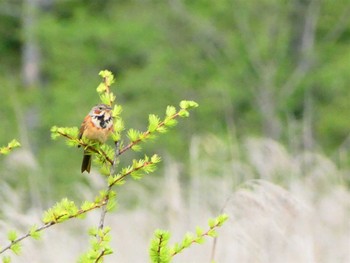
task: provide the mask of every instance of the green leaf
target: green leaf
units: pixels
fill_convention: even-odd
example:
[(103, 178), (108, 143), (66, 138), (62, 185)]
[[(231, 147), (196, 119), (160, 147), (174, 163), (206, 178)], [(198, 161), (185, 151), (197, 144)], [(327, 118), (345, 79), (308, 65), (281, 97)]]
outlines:
[(208, 220), (208, 224), (210, 228), (214, 228), (216, 226), (217, 222), (217, 220), (213, 218), (212, 218)]
[(111, 91), (110, 94), (109, 92), (107, 96), (109, 97), (109, 101), (112, 102), (114, 102), (116, 98), (116, 97)]
[(167, 132), (167, 128), (165, 126), (161, 126), (157, 128), (157, 132), (162, 133), (166, 133)]
[(85, 201), (84, 202), (81, 206), (81, 210), (85, 211), (89, 210), (95, 206), (95, 204), (93, 202)]
[(79, 145), (79, 142), (75, 140), (68, 140), (67, 139), (66, 144), (71, 147), (75, 147)]
[(115, 132), (120, 132), (124, 130), (125, 129), (123, 120), (120, 118), (118, 118), (114, 120), (114, 128)]
[(195, 242), (199, 244), (201, 244), (205, 243), (205, 238), (204, 237), (200, 237), (196, 239)]
[(113, 254), (113, 250), (108, 246), (109, 247), (106, 247), (104, 251), (104, 255), (108, 255)]
[(127, 135), (127, 136), (130, 140), (131, 141), (133, 142), (138, 140), (140, 136), (140, 132), (136, 130), (131, 128), (131, 129), (128, 130)]
[(10, 230), (8, 233), (7, 238), (8, 236), (9, 241), (13, 242), (14, 241), (17, 239), (17, 235), (18, 236), (16, 231), (14, 230)]
[(160, 162), (161, 160), (161, 158), (156, 154), (154, 154), (151, 158), (151, 162), (155, 164)]
[(106, 207), (107, 211), (111, 211), (113, 210), (117, 207), (117, 203), (115, 199), (111, 199), (111, 197), (108, 202)]
[(56, 139), (61, 136), (66, 136), (70, 138), (68, 140), (72, 141), (72, 144), (78, 145), (78, 142), (76, 142), (79, 132), (79, 129), (76, 127), (61, 127), (53, 126), (51, 129), (51, 138), (55, 140)]
[(113, 134), (112, 132), (112, 140), (116, 142), (119, 141), (120, 141), (121, 137), (120, 133), (118, 133), (114, 132)]
[(109, 226), (107, 226), (102, 229), (102, 233), (105, 235), (109, 233), (110, 233), (111, 229), (111, 227)]
[(11, 257), (9, 256), (5, 256), (2, 258), (2, 262), (5, 263), (11, 263)]
[(142, 147), (140, 145), (136, 144), (132, 146), (131, 149), (136, 152), (138, 152), (142, 150)]
[(154, 172), (156, 170), (157, 166), (154, 164), (149, 164), (143, 168), (143, 171), (148, 174)]
[(199, 106), (198, 103), (197, 103), (194, 101), (188, 101), (184, 100), (180, 102), (180, 108), (182, 109), (186, 109), (195, 108)]
[(179, 116), (182, 117), (189, 117), (189, 112), (187, 110), (183, 109), (179, 111)]
[(117, 194), (115, 191), (111, 190), (108, 194), (108, 197), (109, 199), (116, 198)]
[(217, 225), (221, 226), (224, 222), (228, 220), (229, 216), (226, 214), (221, 214), (221, 216), (220, 214), (218, 218), (219, 224)]
[(155, 230), (154, 237), (151, 241), (149, 252), (150, 257), (151, 261), (156, 263), (162, 262), (166, 263), (170, 262), (171, 258), (171, 253), (170, 255), (171, 250), (168, 246), (168, 242), (170, 237), (170, 233), (166, 231), (158, 229), (159, 230)]
[(50, 209), (44, 212), (42, 220), (44, 224), (47, 224), (56, 220), (54, 218), (53, 216), (52, 209)]
[(183, 249), (180, 245), (179, 243), (175, 243), (172, 249), (173, 251), (173, 253), (178, 253)]
[(10, 248), (16, 255), (19, 255), (21, 251), (22, 246), (18, 243), (14, 243), (16, 244), (12, 244)]
[(183, 100), (184, 101), (181, 101), (179, 105), (181, 109), (186, 109), (187, 107), (187, 101)]
[(101, 190), (99, 193), (99, 195), (95, 197), (95, 203), (101, 203), (102, 199), (103, 201), (107, 195), (107, 191), (105, 190)]
[(99, 170), (102, 175), (109, 176), (110, 172), (110, 166), (106, 165), (103, 165), (101, 162), (100, 166), (101, 165)]
[(217, 237), (217, 233), (215, 229), (210, 229), (208, 232), (208, 236), (213, 237)]
[(74, 202), (69, 200), (65, 198), (58, 202), (51, 208), (45, 212), (43, 218), (43, 222), (46, 224), (52, 222), (62, 222), (66, 220), (70, 217), (73, 217), (77, 215), (78, 209), (74, 203)]
[(105, 70), (103, 70), (99, 72), (99, 74), (103, 79), (104, 77), (104, 83), (109, 86), (113, 84), (114, 82), (114, 77), (111, 71)]
[(86, 262), (96, 263), (96, 259), (98, 258), (99, 254), (99, 252), (95, 250), (92, 250), (88, 252), (87, 256), (89, 260), (89, 261)]
[(182, 242), (182, 246), (185, 248), (189, 247), (192, 243), (194, 239), (194, 236), (190, 233), (186, 233), (186, 234)]
[(168, 127), (172, 127), (176, 125), (178, 123), (176, 119), (166, 119), (164, 122), (164, 124)]
[(4, 148), (0, 148), (0, 154), (4, 154), (5, 155), (9, 153), (11, 151), (6, 147), (2, 147)]
[(92, 227), (88, 230), (88, 234), (91, 236), (96, 236), (98, 231), (99, 230), (95, 227)]
[(150, 114), (149, 117), (149, 121), (148, 130), (151, 132), (155, 131), (157, 128), (160, 122), (160, 121), (159, 117), (153, 114)]
[(166, 112), (166, 116), (169, 117), (170, 117), (176, 114), (176, 108), (173, 106), (167, 106)]
[(198, 226), (196, 228), (196, 234), (198, 237), (202, 236), (204, 232), (203, 229)]
[(8, 145), (8, 147), (12, 148), (19, 147), (22, 145), (16, 140), (14, 138)]
[(1, 147), (0, 150), (0, 154), (4, 154), (5, 155), (7, 154), (14, 148), (21, 146), (19, 142), (17, 140), (13, 139), (11, 142), (10, 141), (6, 147)]
[(38, 227), (35, 225), (33, 226), (32, 226), (29, 232), (29, 235), (33, 238), (37, 240), (39, 240), (41, 238), (41, 234), (38, 230), (37, 232)]
[(102, 93), (106, 91), (107, 87), (105, 84), (106, 83), (100, 83), (96, 90), (98, 93)]
[(105, 93), (101, 93), (103, 94), (100, 94), (100, 98), (102, 102), (103, 103), (107, 105), (111, 104), (110, 103), (110, 98), (109, 94)]
[(139, 171), (135, 171), (131, 173), (131, 175), (134, 180), (138, 180), (142, 178), (142, 174), (143, 175), (141, 171), (137, 170)]
[(121, 105), (114, 105), (112, 112), (112, 116), (115, 118), (121, 114), (122, 113), (122, 109), (123, 110)]

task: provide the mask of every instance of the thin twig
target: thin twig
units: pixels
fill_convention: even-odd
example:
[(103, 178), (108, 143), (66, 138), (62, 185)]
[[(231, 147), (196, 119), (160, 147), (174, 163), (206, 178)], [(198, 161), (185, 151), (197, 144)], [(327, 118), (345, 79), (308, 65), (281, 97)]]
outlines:
[(85, 150), (86, 149), (92, 152), (103, 155), (104, 158), (112, 165), (113, 165), (113, 160), (110, 159), (105, 152), (101, 149), (99, 149), (99, 150), (94, 147), (88, 145), (88, 144), (81, 142), (81, 140), (72, 137), (64, 133), (58, 131), (57, 133), (66, 138), (71, 139), (69, 140), (74, 140), (79, 143), (79, 146), (83, 146)]
[[(13, 241), (8, 245), (1, 250), (0, 249), (0, 254), (1, 254), (7, 250), (11, 249), (11, 248), (13, 245), (18, 243), (27, 238), (33, 234), (30, 230), (28, 233), (18, 238)], [(59, 220), (60, 219), (65, 216), (67, 215), (65, 214), (63, 214), (54, 219), (56, 220), (54, 221), (52, 221), (43, 225), (35, 230), (35, 233), (39, 232), (50, 227), (60, 223)], [(80, 210), (76, 213), (74, 215), (70, 215), (67, 219), (67, 220), (70, 219), (78, 217), (78, 216), (86, 213), (97, 208), (99, 208), (104, 205), (104, 201), (100, 202), (102, 203), (96, 203), (95, 206), (85, 210)]]
[[(112, 189), (112, 185), (109, 185), (107, 189), (105, 203), (106, 204), (102, 206), (101, 214), (100, 218), (99, 229), (103, 229), (104, 228), (104, 224), (105, 218), (107, 211), (107, 205), (109, 201), (109, 195)], [(119, 147), (120, 143), (121, 142), (117, 141), (115, 143), (115, 154), (110, 174), (113, 175), (116, 173), (116, 170), (118, 162), (119, 152)]]
[[(111, 93), (110, 89), (110, 85), (107, 84), (107, 77), (105, 77), (103, 78), (104, 82), (106, 88), (105, 93), (110, 94)], [(109, 105), (112, 106), (113, 102), (110, 98), (109, 103)]]
[(101, 209), (101, 213), (99, 225), (99, 229), (103, 230), (102, 229), (104, 228), (104, 224), (105, 218), (107, 211), (107, 205), (109, 201), (109, 195), (111, 191), (112, 187), (113, 186), (108, 186), (107, 193), (106, 191), (106, 196), (104, 202), (104, 204)]
[[(193, 243), (198, 243), (198, 239), (208, 236), (210, 236), (210, 234), (209, 233), (215, 229), (218, 228), (220, 223), (218, 222), (217, 224), (212, 227), (210, 227), (207, 231), (203, 233), (199, 236), (198, 237), (193, 239), (190, 243), (190, 245), (195, 244)], [(171, 256), (172, 257), (173, 257), (178, 254), (183, 250), (188, 247), (190, 246), (187, 246), (181, 245), (181, 247), (177, 250), (170, 254)], [(213, 262), (212, 260), (211, 262)]]
[[(13, 241), (7, 246), (3, 248), (0, 252), (0, 254), (1, 254), (12, 247), (13, 245), (18, 243), (27, 238), (32, 235), (31, 234), (29, 231), (28, 233), (20, 237)], [(53, 225), (57, 223), (54, 222), (50, 222), (50, 223), (44, 225), (38, 228), (35, 232), (39, 232), (47, 228), (48, 228)]]
[(101, 258), (102, 260), (103, 255), (104, 257), (105, 251), (104, 249), (97, 258), (96, 257), (95, 263), (98, 263)]
[[(214, 262), (217, 243), (217, 241), (218, 237), (214, 237), (213, 242), (211, 253), (210, 260), (210, 262)], [(231, 199), (232, 197), (232, 195), (231, 195), (226, 199), (224, 204), (220, 210), (220, 214), (222, 214), (224, 211), (227, 205)]]
[(144, 164), (138, 167), (137, 167), (130, 171), (122, 175), (115, 180), (111, 183), (109, 185), (106, 193), (106, 197), (104, 201), (104, 205), (101, 206), (102, 208), (99, 226), (99, 229), (103, 229), (104, 225), (105, 216), (107, 212), (107, 205), (109, 201), (109, 196), (113, 186), (124, 179), (124, 178), (132, 173), (141, 169), (149, 165), (153, 164), (153, 162), (145, 162)]
[[(123, 153), (131, 148), (135, 145), (141, 142), (141, 141), (152, 133), (151, 131), (147, 130), (146, 132), (142, 132), (144, 133), (136, 140), (131, 142), (126, 146), (121, 149), (120, 148), (119, 155), (123, 154)], [(174, 119), (178, 117), (180, 113), (180, 111), (179, 111), (172, 116), (168, 118), (167, 117), (167, 121)], [(161, 121), (163, 122), (160, 122), (155, 130), (156, 130), (161, 127), (165, 125), (165, 121)]]
[(138, 167), (137, 167), (130, 171), (120, 176), (111, 183), (110, 184), (111, 187), (121, 181), (127, 176), (134, 172), (139, 170), (149, 165), (153, 164), (153, 162), (145, 162), (144, 164)]
[(113, 163), (112, 165), (110, 174), (112, 175), (116, 174), (116, 172), (117, 168), (116, 170), (118, 164), (119, 150), (120, 141), (115, 141), (115, 153)]

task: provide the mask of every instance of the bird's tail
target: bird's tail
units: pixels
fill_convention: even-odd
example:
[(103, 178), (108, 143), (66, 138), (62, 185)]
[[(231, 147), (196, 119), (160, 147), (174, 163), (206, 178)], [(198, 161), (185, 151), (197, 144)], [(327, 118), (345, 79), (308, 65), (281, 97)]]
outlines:
[(83, 173), (84, 171), (88, 171), (86, 172), (90, 173), (91, 165), (91, 155), (84, 153), (84, 155), (81, 168), (81, 172)]

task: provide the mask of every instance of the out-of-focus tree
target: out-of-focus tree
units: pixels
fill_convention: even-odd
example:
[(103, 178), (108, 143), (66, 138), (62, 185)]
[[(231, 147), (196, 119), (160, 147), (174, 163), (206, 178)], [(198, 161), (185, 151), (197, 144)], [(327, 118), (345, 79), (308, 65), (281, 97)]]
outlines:
[(23, 38), (22, 49), (22, 74), (23, 86), (30, 88), (37, 87), (39, 83), (40, 77), (40, 61), (38, 41), (36, 38), (36, 33), (35, 31), (37, 27), (38, 17), (40, 5), (39, 4), (39, 0), (24, 0), (23, 4), (22, 19), (22, 34)]
[[(346, 148), (350, 126), (344, 117), (350, 109), (349, 70), (350, 66), (349, 23), (350, 4), (345, 1), (298, 0), (292, 1), (272, 0), (254, 1), (232, 0), (105, 1), (83, 0), (0, 0), (0, 54), (1, 58), (0, 69), (1, 92), (5, 94), (18, 94), (19, 105), (15, 106), (12, 100), (3, 101), (4, 110), (0, 111), (4, 127), (14, 127), (22, 121), (30, 132), (30, 143), (47, 169), (65, 163), (67, 167), (74, 167), (79, 157), (67, 159), (57, 148), (53, 149), (47, 132), (53, 123), (64, 126), (77, 125), (95, 102), (94, 89), (98, 81), (95, 73), (102, 69), (108, 69), (117, 75), (118, 86), (117, 95), (125, 107), (125, 121), (142, 130), (146, 124), (140, 122), (144, 117), (144, 112), (161, 113), (156, 110), (185, 98), (197, 100), (201, 107), (194, 117), (193, 126), (204, 133), (214, 133), (220, 136), (235, 131), (238, 137), (249, 135), (262, 135), (283, 141), (296, 151), (302, 148), (314, 149), (320, 145), (333, 150), (340, 145)], [(194, 127), (180, 127), (181, 132), (172, 136), (166, 143), (172, 153), (181, 157), (187, 148), (187, 135), (193, 133)], [(33, 84), (39, 80), (41, 89), (23, 89), (21, 67), (31, 63), (29, 57), (35, 58)], [(51, 176), (57, 185), (73, 178), (70, 168), (63, 177)], [(30, 3), (35, 7), (33, 13), (21, 11)], [(0, 134), (6, 140), (10, 139), (4, 128)], [(36, 25), (24, 22), (26, 14)], [(32, 56), (26, 56), (24, 50), (31, 50)], [(25, 148), (26, 139), (19, 136)]]

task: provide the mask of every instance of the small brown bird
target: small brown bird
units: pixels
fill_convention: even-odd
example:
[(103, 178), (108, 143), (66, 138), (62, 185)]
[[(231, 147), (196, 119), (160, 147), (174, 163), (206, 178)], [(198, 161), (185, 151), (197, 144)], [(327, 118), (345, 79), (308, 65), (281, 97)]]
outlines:
[[(113, 119), (111, 110), (113, 109), (109, 106), (104, 104), (100, 104), (93, 107), (87, 116), (85, 117), (80, 129), (79, 136), (79, 140), (83, 137), (92, 140), (97, 141), (104, 144), (113, 130)], [(81, 172), (87, 171), (89, 174), (91, 167), (91, 153), (87, 153), (87, 151), (84, 151), (84, 155), (81, 168)]]

